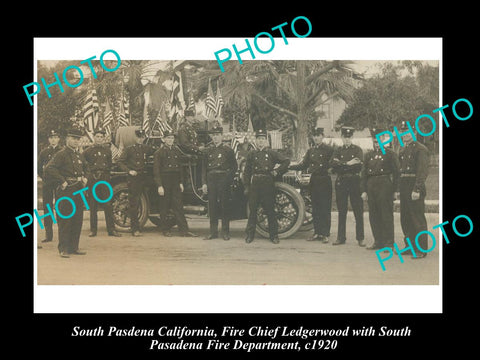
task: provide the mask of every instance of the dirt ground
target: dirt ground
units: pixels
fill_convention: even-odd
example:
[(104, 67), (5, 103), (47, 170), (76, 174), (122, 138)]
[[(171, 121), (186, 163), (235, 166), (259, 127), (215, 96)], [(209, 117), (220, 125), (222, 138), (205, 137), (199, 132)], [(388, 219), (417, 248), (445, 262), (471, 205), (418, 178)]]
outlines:
[[(66, 259), (59, 257), (57, 249), (57, 230), (54, 224), (54, 241), (49, 243), (40, 243), (44, 236), (43, 230), (38, 227), (37, 232), (41, 248), (37, 250), (37, 285), (264, 285), (435, 285), (439, 283), (439, 236), (436, 248), (423, 259), (413, 261), (407, 252), (402, 263), (396, 255), (384, 263), (387, 271), (383, 271), (375, 253), (359, 246), (355, 239), (353, 214), (349, 212), (347, 219), (347, 244), (339, 246), (331, 246), (336, 237), (338, 213), (332, 212), (332, 235), (328, 244), (306, 241), (312, 232), (297, 232), (292, 238), (280, 240), (279, 244), (274, 244), (258, 235), (252, 244), (246, 244), (244, 238), (245, 220), (231, 222), (231, 240), (202, 240), (208, 233), (208, 218), (191, 215), (188, 219), (190, 230), (200, 235), (196, 238), (185, 238), (177, 236), (177, 230), (173, 231), (174, 237), (164, 238), (155, 225), (147, 221), (142, 237), (133, 237), (127, 232), (121, 238), (107, 237), (102, 213), (99, 213), (99, 229), (97, 238), (89, 238), (89, 211), (84, 213), (84, 220), (79, 250), (86, 251), (85, 256), (72, 256)], [(401, 231), (399, 214), (395, 212), (395, 232), (397, 245), (403, 249), (403, 236)], [(367, 246), (373, 242), (367, 213), (364, 213), (365, 231)], [(428, 229), (437, 235), (431, 228), (439, 222), (438, 214), (429, 213), (427, 217)]]

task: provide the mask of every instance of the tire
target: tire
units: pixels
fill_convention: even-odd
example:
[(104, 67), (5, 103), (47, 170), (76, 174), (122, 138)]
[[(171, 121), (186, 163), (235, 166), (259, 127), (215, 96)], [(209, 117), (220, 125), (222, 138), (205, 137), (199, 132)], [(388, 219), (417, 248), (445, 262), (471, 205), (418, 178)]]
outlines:
[[(129, 205), (128, 194), (128, 186), (124, 181), (113, 186), (113, 194), (112, 203), (114, 218), (115, 227), (117, 231), (127, 232), (131, 230), (130, 218), (128, 212)], [(144, 226), (148, 218), (149, 209), (146, 195), (144, 193), (140, 196), (139, 211), (139, 225), (141, 229)]]
[[(305, 205), (302, 197), (293, 186), (280, 182), (275, 182), (276, 195), (275, 210), (277, 214), (278, 228), (278, 237), (283, 239), (291, 236), (299, 230), (303, 224), (305, 212)], [(263, 215), (263, 209), (260, 207), (257, 211), (257, 223), (256, 232), (263, 237), (269, 238), (268, 226), (268, 222), (265, 215)]]

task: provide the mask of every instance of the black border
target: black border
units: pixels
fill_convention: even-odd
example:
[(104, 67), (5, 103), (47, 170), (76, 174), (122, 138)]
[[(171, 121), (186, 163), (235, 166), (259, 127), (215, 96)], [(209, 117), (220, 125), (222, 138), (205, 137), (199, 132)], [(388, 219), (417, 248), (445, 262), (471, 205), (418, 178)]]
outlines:
[[(6, 308), (13, 321), (9, 322), (6, 347), (20, 351), (28, 346), (37, 355), (57, 357), (61, 355), (102, 355), (164, 356), (181, 354), (147, 351), (146, 338), (74, 338), (70, 336), (73, 326), (91, 327), (105, 326), (157, 328), (162, 325), (219, 328), (226, 324), (244, 328), (250, 325), (337, 328), (387, 325), (392, 328), (411, 327), (412, 335), (406, 338), (353, 338), (339, 339), (339, 347), (330, 355), (383, 355), (402, 354), (409, 356), (442, 354), (449, 349), (459, 355), (475, 349), (476, 324), (473, 318), (476, 303), (475, 284), (478, 227), (468, 238), (451, 237), (452, 242), (443, 249), (443, 279), (444, 313), (437, 314), (33, 314), (33, 269), (32, 236), (20, 239), (14, 217), (32, 207), (33, 194), (30, 165), (33, 161), (33, 115), (33, 110), (26, 101), (22, 86), (33, 80), (33, 37), (130, 37), (135, 33), (135, 37), (253, 37), (259, 32), (301, 15), (308, 17), (313, 25), (312, 37), (443, 37), (443, 104), (451, 104), (459, 98), (468, 98), (474, 106), (474, 117), (464, 122), (453, 120), (449, 129), (443, 128), (443, 220), (451, 220), (460, 214), (469, 215), (476, 227), (478, 220), (477, 192), (474, 182), (478, 184), (476, 139), (478, 95), (474, 89), (479, 82), (476, 62), (475, 11), (459, 3), (447, 10), (431, 8), (424, 12), (416, 6), (399, 3), (384, 11), (361, 3), (357, 8), (347, 5), (310, 7), (306, 10), (295, 4), (269, 6), (266, 15), (245, 4), (197, 4), (194, 8), (178, 9), (158, 9), (150, 14), (146, 10), (135, 12), (138, 20), (128, 21), (134, 15), (123, 11), (120, 15), (109, 9), (104, 13), (91, 9), (62, 25), (59, 20), (66, 14), (57, 15), (46, 9), (21, 18), (24, 24), (35, 24), (9, 40), (16, 50), (14, 59), (8, 59), (3, 69), (13, 78), (8, 84), (5, 108), (10, 108), (4, 123), (5, 137), (18, 136), (18, 143), (6, 146), (4, 156), (8, 187), (16, 196), (3, 204), (8, 210), (5, 219), (9, 236), (4, 237), (7, 257), (13, 260), (5, 277), (13, 283), (5, 294), (9, 302)], [(247, 353), (228, 353), (227, 356), (240, 355), (246, 357)], [(315, 357), (329, 355), (324, 352), (316, 352)], [(46, 21), (40, 27), (39, 18)]]

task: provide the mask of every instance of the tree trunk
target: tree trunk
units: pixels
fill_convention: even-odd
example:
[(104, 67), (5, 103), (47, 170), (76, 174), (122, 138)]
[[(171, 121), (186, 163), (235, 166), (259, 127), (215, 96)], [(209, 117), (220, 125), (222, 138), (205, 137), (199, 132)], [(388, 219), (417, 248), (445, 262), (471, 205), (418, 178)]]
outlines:
[(297, 77), (296, 88), (297, 120), (297, 128), (295, 134), (295, 145), (293, 156), (295, 161), (300, 160), (309, 148), (308, 141), (308, 123), (306, 114), (305, 103), (305, 76), (306, 66), (305, 61), (299, 59), (296, 63)]

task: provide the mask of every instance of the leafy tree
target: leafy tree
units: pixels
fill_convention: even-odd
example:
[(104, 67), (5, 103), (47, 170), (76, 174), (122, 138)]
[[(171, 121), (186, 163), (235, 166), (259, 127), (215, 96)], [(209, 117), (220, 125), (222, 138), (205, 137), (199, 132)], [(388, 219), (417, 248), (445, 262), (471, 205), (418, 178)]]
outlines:
[[(235, 61), (230, 61), (224, 64), (225, 72), (221, 73), (216, 62), (211, 62), (200, 75), (197, 81), (201, 84), (206, 84), (209, 78), (220, 80), (222, 92), (227, 107), (232, 102), (243, 104), (246, 111), (251, 113), (256, 103), (262, 103), (276, 113), (275, 118), (285, 121), (295, 137), (294, 157), (299, 158), (305, 153), (308, 147), (308, 135), (315, 118), (315, 108), (324, 102), (324, 97), (341, 97), (347, 102), (351, 101), (354, 88), (352, 80), (353, 71), (348, 67), (349, 62), (339, 61), (309, 61), (305, 60), (287, 61), (279, 60), (275, 61), (244, 61), (242, 65)], [(259, 115), (256, 119), (252, 118), (254, 128), (259, 123), (271, 126), (272, 118), (263, 118)]]
[[(419, 61), (404, 61), (397, 65), (389, 63), (379, 64), (381, 72), (371, 78), (365, 80), (360, 88), (354, 92), (354, 100), (344, 111), (336, 123), (340, 125), (348, 125), (359, 129), (370, 128), (377, 126), (392, 131), (394, 126), (399, 127), (402, 121), (409, 121), (413, 128), (417, 117), (423, 114), (430, 114), (436, 121), (436, 125), (438, 129), (438, 115), (431, 112), (438, 107), (439, 79), (438, 67), (426, 65)], [(424, 141), (430, 148), (437, 148), (438, 138), (438, 130), (433, 137), (419, 137), (419, 140)], [(420, 130), (424, 133), (429, 133), (433, 128), (433, 124), (425, 119), (419, 122)]]

